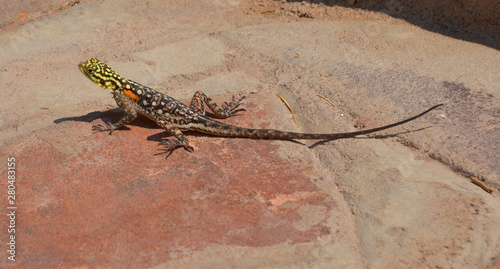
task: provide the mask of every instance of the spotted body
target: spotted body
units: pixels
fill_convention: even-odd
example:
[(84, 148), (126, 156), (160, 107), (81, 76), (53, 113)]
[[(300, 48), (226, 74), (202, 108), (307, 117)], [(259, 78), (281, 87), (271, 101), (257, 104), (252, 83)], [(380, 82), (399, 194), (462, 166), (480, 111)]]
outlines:
[(232, 101), (220, 107), (210, 98), (200, 91), (195, 93), (189, 106), (167, 95), (133, 81), (124, 78), (117, 74), (106, 64), (95, 58), (79, 64), (79, 68), (86, 77), (104, 89), (112, 89), (115, 101), (125, 111), (126, 115), (116, 123), (93, 126), (93, 130), (100, 131), (109, 131), (110, 133), (134, 120), (137, 116), (137, 112), (146, 116), (154, 121), (177, 139), (163, 140), (159, 143), (168, 147), (171, 151), (178, 147), (182, 147), (188, 150), (193, 150), (182, 131), (190, 130), (218, 136), (267, 139), (285, 140), (304, 139), (313, 139), (330, 140), (353, 137), (379, 131), (400, 125), (420, 117), (441, 105), (437, 105), (420, 114), (402, 121), (380, 127), (366, 130), (345, 133), (315, 134), (289, 132), (271, 129), (255, 129), (233, 126), (217, 121), (205, 116), (205, 103), (217, 118), (227, 118), (244, 109), (239, 107), (244, 96), (236, 100), (233, 95)]

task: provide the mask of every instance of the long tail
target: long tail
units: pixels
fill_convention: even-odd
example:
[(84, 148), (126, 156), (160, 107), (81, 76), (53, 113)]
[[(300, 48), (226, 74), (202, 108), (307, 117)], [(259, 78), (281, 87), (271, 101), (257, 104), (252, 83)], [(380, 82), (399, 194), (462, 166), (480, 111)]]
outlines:
[(341, 133), (320, 134), (302, 133), (289, 132), (272, 129), (255, 129), (232, 126), (216, 121), (206, 121), (206, 130), (197, 129), (197, 131), (219, 136), (237, 137), (246, 138), (272, 139), (283, 140), (306, 139), (331, 140), (356, 137), (357, 136), (376, 132), (398, 126), (416, 119), (424, 115), (438, 107), (444, 104), (440, 104), (434, 106), (423, 112), (417, 115), (401, 121), (387, 125), (375, 128), (360, 131)]

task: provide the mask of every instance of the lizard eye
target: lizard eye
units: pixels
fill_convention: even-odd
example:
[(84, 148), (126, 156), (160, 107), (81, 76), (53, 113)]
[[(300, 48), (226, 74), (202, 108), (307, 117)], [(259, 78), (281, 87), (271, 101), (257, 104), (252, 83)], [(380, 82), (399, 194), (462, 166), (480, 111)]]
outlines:
[(90, 74), (94, 71), (90, 68), (89, 67), (88, 71)]

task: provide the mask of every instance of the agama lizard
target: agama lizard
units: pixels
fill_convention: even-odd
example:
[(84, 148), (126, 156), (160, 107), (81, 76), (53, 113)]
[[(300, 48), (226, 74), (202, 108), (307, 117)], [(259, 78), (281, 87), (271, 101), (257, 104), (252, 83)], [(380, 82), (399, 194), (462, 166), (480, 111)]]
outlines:
[(86, 77), (104, 89), (112, 89), (115, 101), (127, 114), (117, 122), (104, 125), (95, 125), (92, 129), (96, 131), (109, 131), (109, 135), (115, 130), (127, 124), (136, 118), (138, 112), (153, 120), (169, 134), (174, 136), (176, 140), (171, 139), (163, 140), (159, 144), (165, 145), (170, 152), (177, 148), (182, 147), (189, 151), (193, 151), (186, 136), (181, 132), (190, 130), (217, 136), (262, 139), (287, 140), (303, 139), (330, 140), (350, 138), (379, 131), (397, 126), (418, 118), (443, 104), (436, 105), (417, 115), (401, 121), (380, 127), (359, 131), (343, 133), (318, 134), (289, 132), (271, 129), (255, 129), (233, 126), (217, 121), (205, 116), (205, 103), (217, 118), (227, 118), (244, 109), (239, 107), (244, 97), (237, 99), (233, 96), (232, 101), (220, 107), (210, 98), (200, 91), (195, 92), (189, 107), (174, 98), (131, 80), (126, 79), (116, 73), (106, 64), (95, 58), (92, 58), (79, 64), (79, 68)]

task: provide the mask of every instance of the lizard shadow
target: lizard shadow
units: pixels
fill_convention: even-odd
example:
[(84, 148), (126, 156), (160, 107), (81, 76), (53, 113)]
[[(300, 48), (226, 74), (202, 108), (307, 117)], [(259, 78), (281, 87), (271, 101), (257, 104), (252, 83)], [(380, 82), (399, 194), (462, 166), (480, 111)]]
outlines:
[[(429, 128), (432, 128), (432, 126), (429, 126), (421, 128), (402, 132), (398, 132), (393, 134), (382, 135), (364, 136), (345, 138), (340, 138), (343, 139), (384, 139), (389, 138), (396, 137), (399, 135), (405, 134), (422, 131)], [(319, 145), (322, 145), (326, 143), (332, 141), (337, 140), (339, 139), (330, 139), (328, 140), (323, 140), (313, 143), (311, 146), (307, 147), (311, 149)]]
[[(54, 124), (57, 124), (68, 121), (72, 121), (85, 122), (90, 123), (97, 119), (101, 119), (105, 124), (118, 122), (124, 115), (123, 110), (119, 108), (115, 108), (104, 112), (98, 111), (91, 112), (81, 116), (71, 117), (65, 117), (53, 120)], [(146, 117), (142, 115), (138, 114), (137, 118), (133, 121), (126, 125), (132, 125), (145, 128), (152, 129), (156, 129), (160, 128), (158, 125)], [(124, 126), (119, 129), (122, 130), (131, 130), (125, 126)]]
[(64, 117), (53, 120), (53, 123), (57, 124), (68, 121), (88, 122), (89, 123), (95, 120), (96, 119), (101, 118), (102, 114), (102, 112), (96, 111), (94, 111), (81, 116), (69, 117)]

